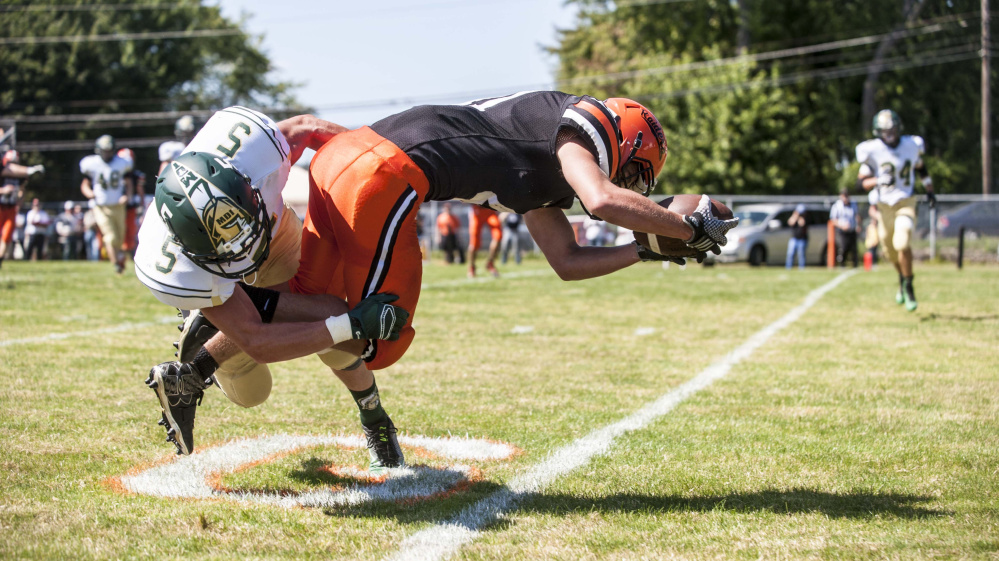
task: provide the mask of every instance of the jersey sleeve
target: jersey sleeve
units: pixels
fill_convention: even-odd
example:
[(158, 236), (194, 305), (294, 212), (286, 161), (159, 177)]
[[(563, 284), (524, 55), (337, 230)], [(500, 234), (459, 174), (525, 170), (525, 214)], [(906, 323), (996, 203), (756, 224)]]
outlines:
[(918, 155), (921, 157), (925, 152), (925, 144), (924, 139), (920, 136), (912, 136), (913, 143), (914, 143), (918, 150)]
[(90, 177), (90, 155), (81, 159), (79, 163), (79, 167), (81, 172), (84, 176)]
[(180, 246), (174, 242), (170, 233), (162, 219), (151, 206), (144, 219), (138, 235), (139, 241), (134, 260), (136, 276), (153, 294), (157, 299), (167, 305), (184, 310), (192, 310), (222, 305), (232, 294), (237, 281), (216, 276), (200, 268), (180, 251)]
[(562, 114), (559, 128), (566, 127), (577, 132), (584, 138), (590, 141), (601, 170), (609, 177), (617, 170), (620, 158), (618, 150), (620, 132), (617, 126), (614, 114), (602, 103), (593, 98), (586, 96), (576, 103), (568, 106)]

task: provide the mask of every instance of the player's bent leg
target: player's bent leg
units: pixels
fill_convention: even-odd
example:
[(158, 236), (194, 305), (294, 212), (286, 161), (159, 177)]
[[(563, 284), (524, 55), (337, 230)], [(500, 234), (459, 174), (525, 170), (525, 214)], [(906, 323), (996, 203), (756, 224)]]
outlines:
[(257, 363), (246, 354), (241, 352), (235, 356), (221, 363), (214, 375), (216, 382), (229, 400), (237, 405), (247, 408), (254, 407), (264, 402), (268, 398), (272, 388), (272, 378), (268, 365)]

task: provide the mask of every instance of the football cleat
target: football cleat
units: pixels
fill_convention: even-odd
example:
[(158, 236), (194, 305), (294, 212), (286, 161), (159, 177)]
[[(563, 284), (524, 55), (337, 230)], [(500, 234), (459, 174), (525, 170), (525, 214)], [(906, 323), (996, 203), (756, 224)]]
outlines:
[(905, 300), (904, 291), (900, 288), (896, 294), (895, 297), (895, 302), (899, 305), (900, 305), (904, 304)]
[(219, 331), (199, 310), (193, 310), (178, 327), (181, 332), (179, 340), (175, 344), (177, 351), (176, 355), (181, 363), (191, 362), (197, 354), (201, 347)]
[(192, 365), (169, 362), (152, 367), (145, 384), (156, 393), (162, 409), (162, 417), (159, 423), (167, 429), (167, 441), (174, 443), (178, 455), (190, 455), (194, 448), (193, 432), (196, 409), (203, 397), (204, 391), (211, 383), (211, 377), (204, 378)]
[(387, 469), (405, 466), (404, 458), (396, 436), (397, 432), (396, 428), (390, 419), (386, 418), (383, 422), (371, 425), (361, 425), (366, 437), (370, 460), (369, 471), (376, 474), (383, 472)]

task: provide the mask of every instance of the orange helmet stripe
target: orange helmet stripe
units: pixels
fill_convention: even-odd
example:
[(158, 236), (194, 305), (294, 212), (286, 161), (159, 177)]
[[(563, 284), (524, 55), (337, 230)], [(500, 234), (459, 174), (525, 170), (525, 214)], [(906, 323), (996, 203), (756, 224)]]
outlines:
[(611, 180), (616, 176), (620, 163), (620, 132), (612, 113), (602, 104), (592, 99), (584, 98), (568, 109), (574, 111), (577, 116), (582, 117), (583, 121), (582, 126), (587, 129), (592, 128), (591, 137), (595, 135), (594, 142), (601, 139), (603, 146), (598, 146), (598, 152), (603, 148), (607, 156), (608, 176)]

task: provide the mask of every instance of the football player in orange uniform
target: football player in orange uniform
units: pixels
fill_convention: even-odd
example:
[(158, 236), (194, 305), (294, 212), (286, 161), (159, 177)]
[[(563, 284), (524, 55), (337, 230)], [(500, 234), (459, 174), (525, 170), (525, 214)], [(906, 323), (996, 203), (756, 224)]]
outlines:
[(682, 239), (700, 252), (716, 251), (726, 243), (726, 232), (737, 225), (738, 219), (720, 220), (703, 204), (689, 216), (682, 216), (647, 199), (667, 158), (667, 142), (661, 125), (649, 110), (633, 100), (614, 98), (604, 101), (553, 91), (537, 91), (455, 105), (415, 107), (362, 128), (337, 135), (317, 151), (310, 168), (310, 199), (302, 237), (302, 262), (290, 285), (293, 291), (308, 294), (335, 294), (352, 306), (378, 291), (400, 296), (396, 304), (411, 314), (397, 340), (370, 340), (362, 356), (371, 370), (388, 367), (403, 355), (415, 336), (412, 325), (421, 287), (422, 263), (414, 220), (423, 201), (457, 199), (486, 208), (523, 214), (527, 227), (554, 270), (566, 281), (605, 275), (647, 259), (665, 259), (639, 246), (579, 247), (564, 211), (578, 198), (589, 213), (626, 228)]
[(493, 262), (498, 252), (502, 236), (502, 228), (497, 211), (481, 206), (472, 206), (469, 215), (469, 265), (468, 276), (473, 279), (476, 275), (476, 259), (480, 244), (481, 232), (484, 225), (489, 227), (491, 239), (486, 264), (486, 270), (496, 278), (500, 275)]

